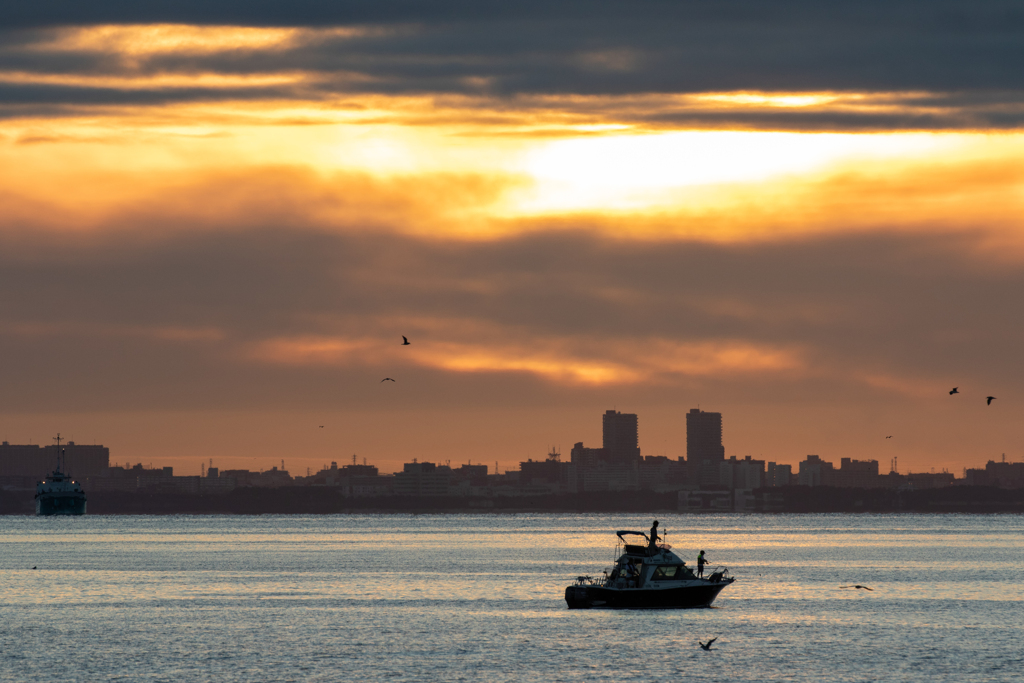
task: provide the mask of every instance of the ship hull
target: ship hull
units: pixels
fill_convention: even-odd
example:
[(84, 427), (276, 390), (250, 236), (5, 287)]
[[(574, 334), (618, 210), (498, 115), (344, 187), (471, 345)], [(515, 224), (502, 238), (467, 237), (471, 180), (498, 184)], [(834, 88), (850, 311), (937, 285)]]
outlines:
[(717, 596), (730, 582), (709, 583), (673, 588), (645, 589), (619, 589), (590, 585), (574, 585), (566, 588), (565, 599), (570, 609), (589, 609), (593, 608), (616, 609), (678, 609), (710, 607)]
[(86, 496), (50, 495), (43, 494), (36, 499), (36, 514), (39, 516), (60, 516), (83, 515), (86, 513)]

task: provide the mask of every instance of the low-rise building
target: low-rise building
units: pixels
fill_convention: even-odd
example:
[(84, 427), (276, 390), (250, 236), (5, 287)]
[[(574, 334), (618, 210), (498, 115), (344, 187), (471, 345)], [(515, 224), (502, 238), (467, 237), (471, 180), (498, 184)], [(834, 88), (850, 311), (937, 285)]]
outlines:
[[(58, 456), (57, 446), (19, 445), (5, 441), (0, 444), (0, 476), (30, 477), (40, 479), (50, 474), (57, 466)], [(101, 475), (109, 465), (109, 449), (101, 445), (76, 444), (73, 440), (61, 445), (62, 452), (61, 457), (64, 473), (84, 482), (88, 478)]]
[(1024, 462), (1005, 462), (1005, 455), (1001, 462), (989, 460), (984, 469), (967, 469), (965, 473), (965, 480), (968, 485), (979, 486), (990, 486), (1009, 489), (1024, 488)]
[(754, 489), (761, 488), (764, 484), (765, 461), (754, 459), (748, 455), (742, 460), (732, 456), (719, 464), (719, 484), (729, 489)]
[(452, 472), (451, 467), (428, 462), (414, 462), (404, 464), (403, 471), (395, 474), (393, 478), (394, 496), (448, 496), (452, 480)]
[(343, 495), (360, 498), (361, 497), (385, 497), (393, 494), (393, 490), (394, 476), (381, 476), (356, 476), (349, 479)]
[(728, 512), (733, 510), (733, 491), (717, 489), (715, 490), (682, 490), (678, 492), (678, 511), (683, 512)]
[(824, 461), (817, 455), (808, 455), (806, 459), (799, 464), (798, 484), (804, 486), (829, 486), (833, 485), (833, 476), (834, 468), (831, 462)]
[(879, 488), (885, 485), (879, 476), (879, 465), (877, 460), (868, 460), (864, 461), (856, 460), (846, 457), (842, 457), (840, 468), (834, 475), (834, 485), (846, 488)]
[(531, 459), (520, 463), (520, 482), (526, 484), (537, 484), (549, 487), (553, 486), (557, 489), (568, 483), (570, 463), (563, 463), (560, 459), (560, 453), (553, 451), (548, 454), (547, 459), (535, 461)]
[(572, 449), (568, 481), (570, 492), (619, 491), (639, 490), (639, 459), (630, 455), (623, 456), (611, 453), (603, 448), (587, 448), (579, 441)]
[(673, 460), (666, 456), (648, 455), (640, 459), (638, 472), (639, 488), (643, 490), (662, 492), (679, 491), (689, 483), (689, 469), (685, 461), (681, 459)]

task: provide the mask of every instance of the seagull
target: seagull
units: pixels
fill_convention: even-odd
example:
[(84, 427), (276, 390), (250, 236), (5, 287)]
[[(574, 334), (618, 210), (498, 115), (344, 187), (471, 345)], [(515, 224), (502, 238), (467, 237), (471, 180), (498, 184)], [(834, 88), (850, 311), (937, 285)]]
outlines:
[(951, 395), (959, 393), (958, 391), (958, 387), (953, 387), (949, 392), (950, 396)]
[(389, 377), (387, 377), (383, 379), (382, 378), (381, 382), (390, 381), (394, 382), (397, 381)]
[(717, 637), (709, 640), (706, 644), (698, 640), (698, 643), (702, 649), (706, 651), (710, 651), (712, 643), (716, 641)]
[(402, 345), (410, 345), (410, 343), (405, 335), (402, 335), (403, 341)]
[(988, 396), (987, 399), (987, 405), (990, 405), (991, 403), (996, 397), (992, 396)]
[(866, 586), (860, 585), (854, 585), (852, 586), (840, 586), (840, 588), (847, 588), (862, 589), (870, 591), (874, 590)]
[(893, 437), (890, 435), (885, 437), (886, 439), (890, 439)]

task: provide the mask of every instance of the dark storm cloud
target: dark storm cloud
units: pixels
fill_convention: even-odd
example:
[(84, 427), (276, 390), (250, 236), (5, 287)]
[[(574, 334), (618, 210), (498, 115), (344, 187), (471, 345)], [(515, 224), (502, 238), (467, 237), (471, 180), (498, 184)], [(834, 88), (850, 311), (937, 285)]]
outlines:
[[(522, 337), (538, 348), (548, 339), (563, 339), (600, 357), (601, 348), (640, 348), (653, 339), (684, 345), (735, 339), (756, 346), (800, 349), (809, 367), (793, 372), (744, 379), (747, 393), (759, 384), (778, 400), (820, 391), (871, 394), (857, 378), (874, 375), (942, 385), (951, 376), (992, 384), (1024, 382), (1016, 359), (1024, 334), (1019, 298), (1024, 294), (1024, 266), (1013, 263), (996, 264), (980, 256), (972, 238), (864, 235), (742, 246), (679, 242), (618, 242), (583, 233), (525, 237), (482, 243), (441, 243), (394, 235), (335, 235), (311, 232), (261, 230), (235, 234), (169, 235), (159, 239), (96, 237), (48, 243), (41, 238), (7, 238), (0, 254), (0, 356), (19, 361), (0, 365), (4, 410), (30, 410), (60, 404), (124, 409), (290, 407), (360, 404), (358, 387), (379, 379), (373, 362), (344, 366), (264, 363), (244, 355), (255, 343), (278, 338), (370, 338), (385, 348), (405, 333), (419, 342), (487, 345), (491, 340)], [(444, 373), (425, 367), (407, 367), (403, 375), (435, 388), (414, 397), (438, 404), (480, 405), (535, 400), (543, 383), (523, 372)], [(485, 329), (487, 339), (466, 338)]]
[[(56, 105), (64, 108), (71, 104), (79, 114), (97, 105), (157, 105), (161, 104), (232, 100), (254, 100), (270, 98), (291, 98), (296, 96), (297, 88), (276, 87), (232, 88), (228, 91), (197, 87), (123, 88), (39, 85), (0, 85), (0, 116), (25, 116), (25, 107), (50, 116), (61, 112), (45, 105)], [(5, 106), (4, 103), (17, 103), (17, 106)]]
[[(1018, 126), (1021, 85), (1019, 65), (1024, 62), (1024, 9), (1016, 2), (927, 2), (923, 1), (826, 3), (796, 0), (789, 2), (678, 2), (488, 3), (469, 2), (277, 3), (188, 2), (160, 3), (8, 3), (0, 16), (0, 25), (7, 27), (0, 53), (0, 69), (77, 74), (229, 73), (240, 74), (302, 71), (318, 78), (315, 90), (325, 97), (342, 93), (464, 93), (506, 97), (519, 94), (600, 94), (718, 92), (739, 90), (908, 92), (955, 93), (965, 111), (924, 115), (879, 114), (887, 125), (931, 127)], [(153, 54), (141, 60), (120, 60), (119, 56), (23, 49), (29, 43), (59, 26), (151, 22), (318, 28), (340, 26), (373, 29), (361, 36), (316, 37), (279, 50), (230, 49), (206, 54)], [(871, 113), (850, 113), (822, 121), (840, 127), (870, 127)], [(971, 109), (995, 92), (1013, 104), (1013, 112)], [(16, 103), (21, 91), (6, 91), (0, 98)], [(789, 120), (779, 115), (764, 119), (788, 127)]]

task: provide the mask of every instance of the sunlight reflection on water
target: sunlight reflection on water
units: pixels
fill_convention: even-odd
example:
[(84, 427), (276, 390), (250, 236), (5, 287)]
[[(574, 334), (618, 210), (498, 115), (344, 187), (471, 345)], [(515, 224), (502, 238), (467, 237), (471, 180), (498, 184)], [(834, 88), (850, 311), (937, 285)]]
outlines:
[[(0, 534), (0, 663), (0, 679), (49, 679), (54, 665), (44, 654), (57, 651), (71, 660), (65, 680), (337, 680), (357, 673), (361, 680), (651, 680), (695, 674), (709, 681), (1015, 680), (1024, 664), (1024, 649), (1019, 645), (1024, 595), (1024, 518), (1019, 516), (893, 515), (661, 516), (675, 550), (688, 560), (700, 547), (739, 578), (708, 611), (567, 611), (563, 589), (578, 573), (596, 574), (612, 563), (616, 528), (646, 529), (651, 520), (633, 515), (536, 515), (450, 515), (85, 517), (76, 519), (5, 518)], [(715, 653), (701, 652), (695, 641), (719, 635)], [(853, 583), (871, 586), (872, 592), (838, 587)]]

